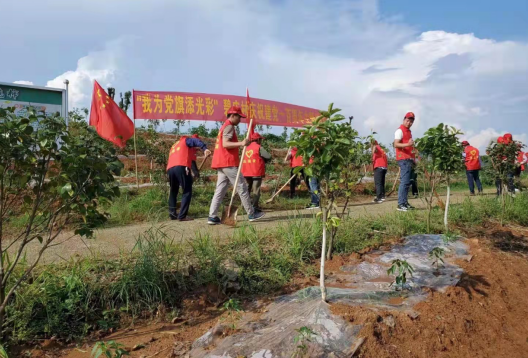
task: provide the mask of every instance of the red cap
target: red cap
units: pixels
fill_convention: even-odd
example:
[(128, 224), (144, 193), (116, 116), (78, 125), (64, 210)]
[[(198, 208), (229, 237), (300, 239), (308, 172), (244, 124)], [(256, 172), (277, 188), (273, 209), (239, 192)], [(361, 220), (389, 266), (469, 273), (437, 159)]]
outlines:
[(255, 141), (263, 138), (259, 133), (255, 132), (253, 132), (250, 137), (251, 142), (252, 141)]
[(413, 112), (409, 112), (405, 115), (404, 119), (407, 118), (413, 118), (414, 120), (415, 116)]
[(192, 138), (199, 138), (198, 134), (194, 134), (193, 133)]
[(238, 114), (240, 117), (245, 118), (246, 118), (246, 115), (242, 113), (242, 110), (240, 106), (233, 106), (228, 110), (227, 114)]
[(460, 144), (462, 144), (462, 146), (469, 146), (469, 142), (468, 141), (464, 141)]

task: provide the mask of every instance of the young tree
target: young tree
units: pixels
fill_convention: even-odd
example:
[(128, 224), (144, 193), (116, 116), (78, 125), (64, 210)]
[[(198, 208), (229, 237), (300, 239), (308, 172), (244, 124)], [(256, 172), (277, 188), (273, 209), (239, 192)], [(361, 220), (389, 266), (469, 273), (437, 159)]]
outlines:
[[(123, 165), (116, 156), (114, 149), (83, 121), (74, 121), (68, 129), (63, 118), (39, 116), (30, 108), (27, 117), (17, 117), (13, 109), (0, 109), (0, 186), (0, 326), (3, 327), (6, 306), (19, 287), (28, 277), (39, 262), (47, 248), (61, 244), (64, 240), (58, 238), (67, 224), (77, 234), (83, 236), (91, 236), (93, 229), (108, 218), (99, 209), (100, 202), (109, 201), (119, 195), (118, 185), (114, 181), (113, 174), (118, 174)], [(27, 246), (38, 242), (40, 246), (35, 258), (26, 264), (21, 265)], [(22, 229), (5, 231), (13, 215), (25, 216), (25, 223)]]
[(282, 138), (285, 143), (288, 139), (288, 127), (285, 126), (283, 129), (283, 133), (281, 135)]
[[(432, 183), (430, 196), (428, 200), (428, 217), (427, 221), (428, 231), (430, 230), (430, 216), (432, 208), (432, 197), (437, 183), (439, 179), (444, 180), (447, 186), (447, 195), (444, 216), (444, 223), (446, 232), (449, 232), (448, 221), (448, 215), (450, 196), (450, 190), (451, 176), (462, 170), (463, 164), (462, 156), (463, 148), (457, 136), (464, 133), (451, 126), (441, 124), (431, 128), (426, 131), (423, 137), (416, 140), (416, 148), (418, 149), (423, 165), (429, 165), (431, 171), (430, 176)], [(439, 173), (439, 177), (435, 176)]]
[(506, 207), (505, 191), (506, 193), (505, 187), (511, 187), (513, 180), (513, 174), (515, 171), (517, 163), (517, 158), (519, 151), (525, 146), (520, 142), (516, 141), (512, 141), (509, 143), (499, 143), (491, 142), (486, 151), (491, 165), (490, 169), (494, 175), (498, 187), (502, 205), (501, 226), (503, 225), (503, 221)]
[(337, 211), (335, 201), (340, 193), (344, 192), (351, 194), (350, 187), (351, 183), (347, 166), (352, 164), (350, 155), (355, 155), (357, 148), (357, 133), (349, 123), (343, 122), (344, 116), (338, 113), (341, 109), (333, 108), (332, 102), (326, 111), (320, 111), (320, 116), (310, 125), (306, 125), (301, 129), (296, 129), (293, 134), (289, 145), (298, 149), (297, 153), (304, 158), (305, 174), (310, 177), (314, 177), (320, 180), (322, 191), (321, 201), (323, 225), (321, 259), (320, 283), (322, 299), (326, 301), (326, 292), (324, 280), (324, 274), (327, 234), (328, 226), (336, 228), (341, 220), (337, 215), (332, 217), (331, 213), (333, 208)]

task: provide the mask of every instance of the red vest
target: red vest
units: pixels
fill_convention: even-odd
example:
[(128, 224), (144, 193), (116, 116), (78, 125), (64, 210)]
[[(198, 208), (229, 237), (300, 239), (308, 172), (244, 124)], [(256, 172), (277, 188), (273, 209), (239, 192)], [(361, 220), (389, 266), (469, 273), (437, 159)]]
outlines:
[(258, 143), (254, 142), (247, 146), (243, 160), (241, 171), (244, 177), (265, 177), (265, 162), (260, 155), (260, 147), (261, 147)]
[[(528, 158), (528, 153), (519, 152), (518, 157), (518, 161), (519, 163), (523, 163), (525, 160), (525, 154)], [(522, 166), (521, 164), (521, 171), (524, 171), (525, 169), (524, 163)]]
[(197, 153), (196, 155), (198, 148), (192, 147), (194, 148), (189, 148), (191, 153), (191, 159), (192, 161), (196, 161), (197, 159)]
[(386, 154), (382, 148), (378, 145), (376, 145), (376, 151), (373, 155), (372, 159), (373, 161), (373, 165), (374, 169), (379, 167), (383, 167), (387, 168), (388, 166), (388, 162)]
[[(415, 155), (413, 152), (413, 148), (411, 145), (410, 147), (398, 148), (396, 148), (396, 160), (413, 159), (415, 159)], [(401, 141), (402, 145), (408, 143), (411, 138), (412, 140), (412, 135), (410, 129), (406, 128), (406, 127), (402, 125), (398, 128), (402, 130), (403, 136)]]
[(303, 160), (302, 156), (297, 156), (297, 148), (293, 147), (291, 150), (290, 167), (293, 168), (301, 166), (303, 166)]
[[(228, 120), (226, 120), (222, 127), (221, 127), (216, 140), (215, 149), (213, 155), (212, 163), (211, 168), (216, 169), (230, 167), (238, 167), (239, 163), (239, 149), (237, 148), (227, 149), (223, 147), (223, 133), (226, 126), (233, 124)], [(232, 139), (233, 143), (238, 141), (235, 130), (234, 130)]]
[(466, 146), (464, 150), (466, 155), (465, 160), (465, 165), (467, 170), (480, 170), (481, 168), (479, 156), (479, 150), (474, 147), (470, 146)]
[(184, 166), (190, 168), (192, 164), (191, 153), (191, 149), (186, 145), (186, 141), (187, 137), (183, 136), (180, 140), (173, 145), (169, 153), (169, 157), (166, 169), (167, 170), (175, 166)]

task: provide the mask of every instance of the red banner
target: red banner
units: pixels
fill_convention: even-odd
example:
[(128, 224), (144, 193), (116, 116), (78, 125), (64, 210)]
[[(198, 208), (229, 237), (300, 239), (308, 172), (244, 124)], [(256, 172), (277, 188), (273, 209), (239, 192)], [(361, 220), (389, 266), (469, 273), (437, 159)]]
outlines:
[(259, 125), (272, 125), (277, 126), (300, 127), (310, 123), (319, 116), (319, 110), (278, 102), (252, 98), (249, 113), (246, 96), (238, 96), (195, 93), (175, 92), (133, 91), (133, 97), (134, 119), (145, 119), (149, 120), (162, 119), (187, 120), (225, 121), (226, 113), (231, 106), (236, 105), (241, 106), (243, 113), (253, 117)]

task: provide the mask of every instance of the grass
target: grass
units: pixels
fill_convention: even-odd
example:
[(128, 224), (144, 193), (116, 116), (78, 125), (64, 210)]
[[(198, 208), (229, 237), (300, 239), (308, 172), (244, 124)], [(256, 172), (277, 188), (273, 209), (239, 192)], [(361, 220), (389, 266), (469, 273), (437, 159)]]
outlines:
[[(95, 331), (119, 327), (123, 322), (141, 318), (171, 319), (179, 314), (183, 297), (201, 292), (205, 286), (212, 285), (232, 296), (267, 295), (280, 291), (296, 274), (311, 276), (318, 273), (313, 264), (320, 255), (322, 222), (315, 218), (292, 218), (289, 222), (283, 223), (274, 231), (257, 231), (254, 226), (244, 225), (236, 229), (231, 239), (222, 242), (209, 235), (198, 234), (194, 240), (182, 243), (173, 242), (165, 226), (157, 224), (138, 238), (136, 246), (131, 252), (123, 252), (119, 259), (113, 260), (95, 256), (58, 264), (39, 267), (19, 289), (7, 309), (7, 321), (4, 329), (12, 345), (54, 336), (65, 341), (78, 340)], [(405, 213), (392, 213), (382, 216), (373, 215), (343, 220), (338, 229), (334, 253), (348, 254), (370, 247), (376, 247), (404, 236), (425, 232), (425, 210)], [(474, 201), (468, 200), (452, 206), (450, 212), (451, 234), (463, 228), (478, 227), (489, 220), (497, 220), (501, 213), (501, 203), (494, 198), (482, 197)], [(524, 193), (513, 200), (507, 199), (505, 222), (528, 226), (528, 195)], [(432, 215), (432, 228), (435, 233), (443, 233), (443, 211), (434, 208)]]

